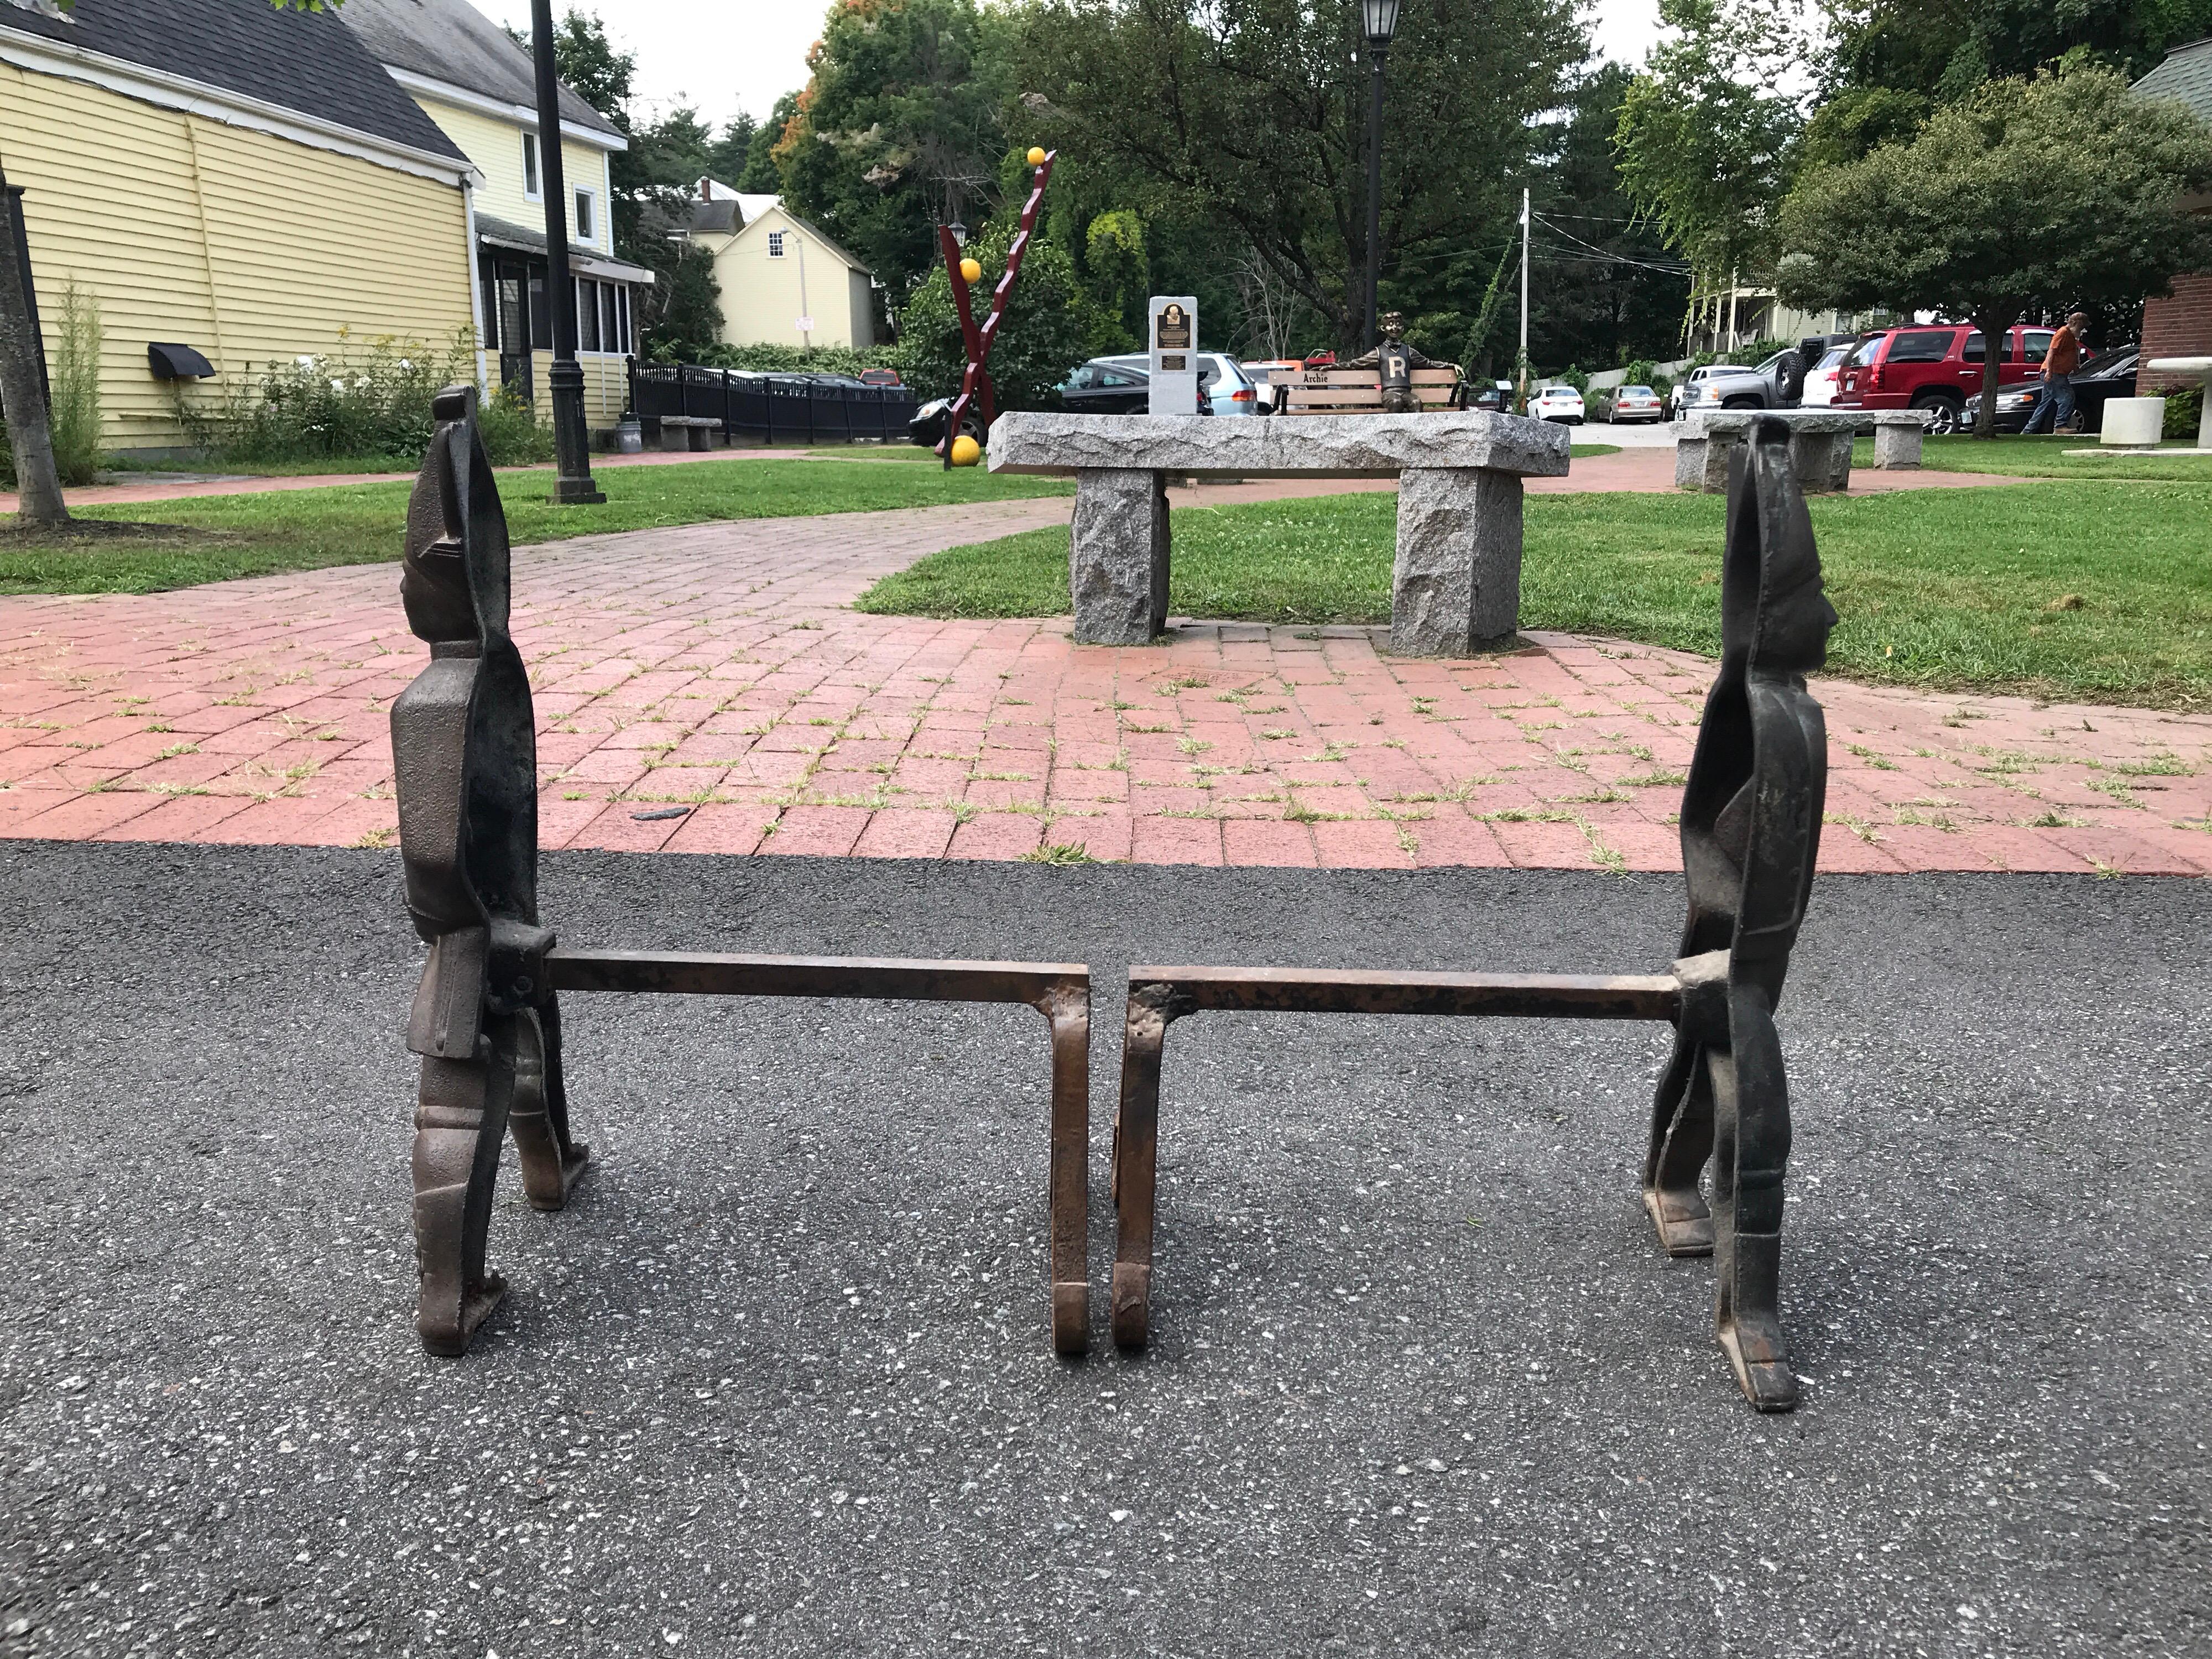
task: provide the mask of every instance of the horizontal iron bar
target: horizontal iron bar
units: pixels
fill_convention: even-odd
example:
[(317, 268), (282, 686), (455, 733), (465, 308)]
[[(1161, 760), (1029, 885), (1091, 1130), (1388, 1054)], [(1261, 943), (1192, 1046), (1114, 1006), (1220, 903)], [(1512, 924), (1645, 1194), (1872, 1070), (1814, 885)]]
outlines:
[(556, 948), (546, 958), (553, 990), (559, 991), (1032, 1003), (1055, 986), (1073, 981), (1088, 987), (1088, 969), (1081, 964), (959, 960), (821, 957)]
[(1136, 966), (1128, 969), (1132, 990), (1146, 984), (1171, 986), (1200, 1009), (1667, 1020), (1678, 1018), (1680, 984), (1674, 975), (1587, 975), (1352, 970), (1277, 968)]

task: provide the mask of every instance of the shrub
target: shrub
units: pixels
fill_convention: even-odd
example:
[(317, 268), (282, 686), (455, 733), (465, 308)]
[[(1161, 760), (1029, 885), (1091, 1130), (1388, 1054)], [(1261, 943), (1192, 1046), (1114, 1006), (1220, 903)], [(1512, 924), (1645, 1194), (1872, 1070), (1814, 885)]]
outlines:
[(103, 333), (97, 302), (80, 290), (73, 276), (64, 285), (52, 353), (50, 426), (57, 469), (64, 485), (81, 486), (94, 483), (102, 459), (100, 374)]
[[(474, 380), (477, 365), (472, 334), (465, 328), (443, 349), (386, 335), (360, 349), (345, 343), (337, 352), (270, 365), (258, 380), (237, 386), (210, 404), (194, 404), (179, 394), (179, 419), (191, 440), (218, 462), (237, 464), (345, 457), (389, 457), (410, 463), (420, 457), (434, 429), (433, 399), (445, 386)], [(550, 432), (540, 430), (529, 408), (503, 391), (483, 406), (483, 428), (488, 451), (497, 464), (542, 459), (551, 454)]]
[(2166, 392), (2161, 435), (2166, 439), (2195, 439), (2199, 432), (2203, 398), (2202, 386)]
[(901, 345), (885, 345), (860, 349), (837, 345), (806, 349), (779, 343), (735, 345), (717, 343), (705, 345), (675, 340), (653, 354), (656, 361), (763, 373), (820, 373), (858, 375), (866, 368), (888, 368), (902, 372), (907, 355)]
[[(1000, 410), (1059, 408), (1057, 386), (1093, 353), (1093, 344), (1115, 338), (1120, 325), (1100, 313), (1081, 289), (1067, 252), (1048, 239), (1030, 242), (989, 364)], [(967, 361), (948, 279), (940, 265), (918, 287), (902, 315), (901, 335), (912, 358), (906, 377), (924, 399), (957, 394)], [(1016, 225), (1011, 216), (1003, 216), (965, 249), (985, 270), (977, 300), (1000, 273)], [(984, 307), (978, 304), (976, 321), (982, 323)]]

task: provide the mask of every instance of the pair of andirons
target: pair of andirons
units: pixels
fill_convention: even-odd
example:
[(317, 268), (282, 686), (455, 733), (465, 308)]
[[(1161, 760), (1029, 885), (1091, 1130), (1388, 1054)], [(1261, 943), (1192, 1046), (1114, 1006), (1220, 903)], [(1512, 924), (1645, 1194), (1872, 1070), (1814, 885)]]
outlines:
[[(462, 1353), (505, 1288), (485, 1257), (501, 1143), (513, 1134), (528, 1201), (544, 1211), (562, 1208), (588, 1155), (569, 1133), (558, 993), (657, 993), (1028, 1003), (1049, 1023), (1052, 1069), (1048, 1190), (1052, 1336), (1060, 1353), (1089, 1348), (1088, 1214), (1090, 972), (1073, 963), (819, 958), (561, 947), (538, 913), (536, 729), (526, 666), (509, 634), (510, 558), (504, 516), (467, 387), (439, 397), (436, 428), (410, 507), (402, 593), (410, 628), (430, 646), (431, 661), (391, 711), (407, 907), (430, 951), (407, 1028), (422, 1069), (413, 1158), (421, 1340), (434, 1353)], [(1643, 1175), (1644, 1201), (1665, 1252), (1717, 1261), (1717, 1333), (1744, 1395), (1760, 1411), (1790, 1410), (1798, 1395), (1777, 1304), (1790, 1109), (1775, 1011), (1813, 880), (1826, 774), (1823, 714), (1805, 685), (1835, 621), (1781, 422), (1759, 425), (1734, 459), (1722, 562), (1723, 658), (1706, 703), (1680, 815), (1689, 902), (1677, 960), (1662, 972), (1604, 976), (1213, 967), (1131, 967), (1112, 1169), (1118, 1224), (1109, 1322), (1117, 1343), (1141, 1347), (1150, 1333), (1162, 1046), (1170, 1022), (1206, 1010), (1666, 1020), (1676, 1036), (1656, 1091)]]

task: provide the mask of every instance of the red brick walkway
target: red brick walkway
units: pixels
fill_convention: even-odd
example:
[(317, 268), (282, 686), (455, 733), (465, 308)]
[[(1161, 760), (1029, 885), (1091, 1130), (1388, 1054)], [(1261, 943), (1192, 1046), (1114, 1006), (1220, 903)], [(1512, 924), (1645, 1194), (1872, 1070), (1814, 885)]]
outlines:
[[(1711, 665), (1677, 653), (1548, 635), (1522, 653), (1451, 664), (1388, 659), (1370, 629), (1189, 624), (1158, 648), (1075, 647), (1062, 621), (967, 623), (866, 617), (842, 607), (872, 579), (931, 550), (1061, 520), (1068, 502), (1055, 499), (698, 526), (561, 543), (518, 552), (516, 630), (538, 685), (548, 847), (1006, 858), (1079, 844), (1097, 858), (1242, 864), (1676, 868), (1673, 817)], [(394, 836), (386, 712), (425, 658), (403, 624), (389, 564), (240, 581), (143, 598), (0, 598), (0, 836), (383, 846)], [(2212, 867), (2212, 718), (1887, 691), (1825, 682), (1833, 763), (1823, 865), (1838, 870), (1966, 868), (2200, 872)], [(635, 814), (682, 805), (685, 817), (641, 822)]]

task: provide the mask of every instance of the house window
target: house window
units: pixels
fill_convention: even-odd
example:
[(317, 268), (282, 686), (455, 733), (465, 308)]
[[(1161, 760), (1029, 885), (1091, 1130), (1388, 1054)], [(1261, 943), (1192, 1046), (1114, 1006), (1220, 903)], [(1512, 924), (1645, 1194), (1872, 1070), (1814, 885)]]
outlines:
[(579, 278), (575, 283), (578, 303), (578, 329), (577, 349), (582, 352), (596, 352), (599, 350), (599, 311), (598, 301), (599, 284), (592, 280)]
[(785, 232), (773, 231), (769, 234), (769, 258), (778, 258), (785, 257)]
[(618, 328), (617, 332), (621, 349), (627, 354), (635, 350), (630, 307), (630, 290), (627, 285), (617, 288)]
[(542, 194), (539, 176), (539, 163), (537, 133), (526, 130), (521, 135), (524, 193), (532, 199), (539, 199)]
[(596, 240), (595, 218), (595, 198), (592, 191), (584, 187), (578, 187), (574, 191), (574, 211), (576, 234), (579, 241), (590, 242)]
[(617, 298), (619, 289), (617, 284), (601, 283), (599, 289), (599, 328), (603, 350), (617, 354), (623, 350)]

